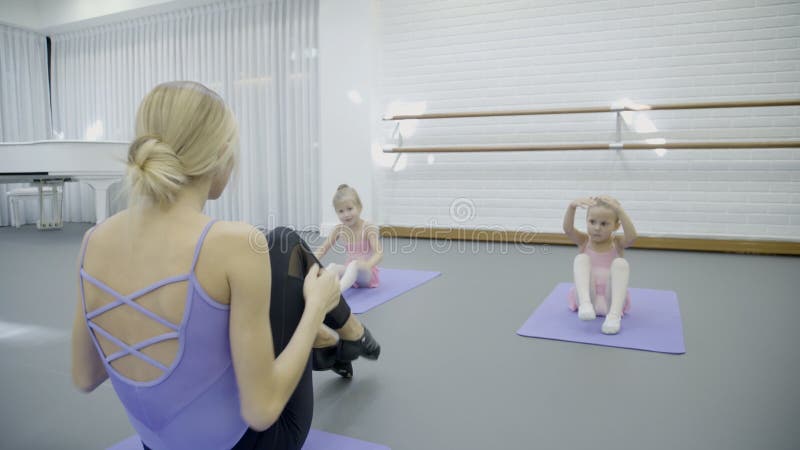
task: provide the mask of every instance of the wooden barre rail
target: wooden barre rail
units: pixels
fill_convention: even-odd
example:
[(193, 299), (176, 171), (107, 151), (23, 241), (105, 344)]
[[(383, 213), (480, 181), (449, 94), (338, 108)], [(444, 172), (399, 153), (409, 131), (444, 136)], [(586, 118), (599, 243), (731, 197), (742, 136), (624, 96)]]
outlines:
[(800, 106), (800, 99), (791, 99), (787, 100), (740, 101), (722, 102), (707, 102), (647, 105), (643, 104), (634, 104), (614, 106), (583, 107), (522, 110), (475, 111), (471, 112), (451, 112), (397, 115), (384, 117), (383, 121), (398, 120), (412, 120), (454, 118), (464, 118), (510, 116), (537, 115), (578, 114), (632, 111), (674, 110), (695, 109), (739, 108), (768, 107)]
[(702, 150), (715, 149), (763, 149), (786, 148), (800, 148), (800, 140), (794, 141), (761, 141), (745, 142), (741, 141), (725, 142), (667, 142), (659, 144), (645, 143), (618, 143), (614, 144), (598, 143), (584, 143), (548, 145), (544, 144), (536, 145), (523, 144), (519, 145), (493, 145), (471, 146), (424, 146), (392, 147), (384, 148), (383, 153), (460, 153), (483, 152), (508, 152), (541, 151), (590, 150), (644, 150), (667, 149)]
[[(748, 240), (674, 237), (657, 237), (639, 236), (632, 248), (656, 250), (670, 250), (773, 255), (781, 255), (800, 256), (800, 242), (789, 241)], [(542, 233), (477, 229), (425, 228), (385, 225), (380, 227), (380, 236), (393, 238), (456, 240), (503, 243), (568, 245), (574, 247), (573, 243), (562, 233)]]

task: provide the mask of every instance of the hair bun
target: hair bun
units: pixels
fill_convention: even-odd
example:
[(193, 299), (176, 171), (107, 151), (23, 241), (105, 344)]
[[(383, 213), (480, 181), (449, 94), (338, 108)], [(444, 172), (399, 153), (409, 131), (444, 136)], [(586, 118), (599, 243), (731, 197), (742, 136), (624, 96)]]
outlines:
[(348, 185), (346, 184), (341, 184), (337, 189), (334, 195), (333, 199), (333, 203), (334, 207), (341, 201), (346, 198), (352, 199), (356, 206), (362, 208), (361, 201), (356, 190)]
[(147, 136), (141, 136), (135, 139), (130, 145), (128, 155), (128, 164), (143, 167), (146, 165), (147, 159), (156, 152), (164, 152), (168, 151), (174, 153), (168, 144), (161, 141), (160, 137), (149, 135)]
[(180, 187), (186, 183), (188, 179), (180, 159), (170, 145), (162, 141), (156, 136), (139, 136), (130, 146), (128, 156), (128, 166), (131, 177), (131, 186), (134, 190), (146, 195), (160, 202), (172, 201)]

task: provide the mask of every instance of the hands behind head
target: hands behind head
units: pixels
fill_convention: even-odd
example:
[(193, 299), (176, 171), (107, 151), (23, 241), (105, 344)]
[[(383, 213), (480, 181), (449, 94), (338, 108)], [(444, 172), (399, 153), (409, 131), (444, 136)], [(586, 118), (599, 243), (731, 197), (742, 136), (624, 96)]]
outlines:
[(612, 197), (603, 195), (604, 196), (597, 196), (593, 197), (581, 198), (574, 200), (571, 204), (572, 207), (579, 208), (589, 208), (595, 206), (600, 202), (607, 204), (610, 207), (615, 210), (621, 208), (621, 204), (617, 200)]
[(580, 198), (572, 201), (570, 206), (576, 208), (580, 207), (581, 208), (587, 208), (595, 206), (596, 202), (594, 197), (588, 197), (586, 198)]
[(608, 204), (611, 208), (617, 210), (615, 209), (621, 208), (621, 205), (618, 200), (614, 199), (613, 197), (607, 196), (599, 196), (595, 197), (592, 197), (597, 201), (599, 201)]

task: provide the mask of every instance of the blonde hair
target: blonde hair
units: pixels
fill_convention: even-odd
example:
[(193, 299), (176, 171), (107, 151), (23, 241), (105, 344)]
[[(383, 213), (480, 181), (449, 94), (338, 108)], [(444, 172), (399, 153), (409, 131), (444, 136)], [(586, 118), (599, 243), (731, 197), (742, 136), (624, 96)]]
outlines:
[[(611, 210), (613, 213), (614, 209), (615, 208), (612, 208), (610, 204), (596, 197), (595, 201), (595, 205), (591, 207), (587, 208), (587, 216), (591, 208), (598, 207), (602, 207)], [(615, 212), (615, 221), (619, 223), (619, 217), (618, 217)]]
[(363, 209), (362, 204), (358, 195), (355, 189), (346, 184), (342, 184), (338, 186), (333, 198), (332, 202), (335, 209), (336, 205), (348, 199), (352, 199), (354, 203), (359, 209)]
[(238, 127), (232, 113), (220, 96), (200, 83), (188, 81), (175, 81), (161, 84), (152, 89), (141, 102), (136, 117), (136, 137), (129, 147), (127, 162), (126, 178), (130, 204), (147, 201), (161, 205), (173, 202), (180, 189), (195, 179), (214, 174), (235, 164), (238, 144)]

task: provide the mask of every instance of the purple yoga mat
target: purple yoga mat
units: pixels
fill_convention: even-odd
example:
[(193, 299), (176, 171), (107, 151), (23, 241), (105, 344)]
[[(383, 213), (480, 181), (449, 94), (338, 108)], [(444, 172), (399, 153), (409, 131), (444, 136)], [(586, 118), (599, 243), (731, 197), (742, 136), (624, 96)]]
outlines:
[(386, 446), (356, 439), (319, 430), (311, 429), (302, 450), (391, 450)]
[(606, 335), (601, 333), (601, 328), (604, 318), (600, 317), (592, 321), (582, 321), (577, 317), (577, 313), (568, 309), (567, 296), (572, 283), (559, 283), (516, 333), (522, 336), (541, 338), (675, 354), (685, 353), (682, 323), (676, 292), (650, 289), (630, 288), (631, 302), (631, 310), (623, 318), (620, 332), (616, 335)]
[(140, 439), (138, 435), (133, 435), (126, 439), (117, 443), (106, 449), (107, 450), (142, 450), (143, 446)]
[[(386, 446), (356, 439), (319, 430), (311, 429), (302, 450), (391, 450)], [(142, 450), (143, 447), (138, 435), (134, 435), (110, 447), (105, 450)]]
[(403, 293), (412, 289), (440, 275), (442, 272), (380, 268), (379, 276), (380, 280), (379, 286), (375, 288), (351, 288), (346, 290), (343, 295), (354, 314), (358, 314), (363, 313), (396, 297)]

